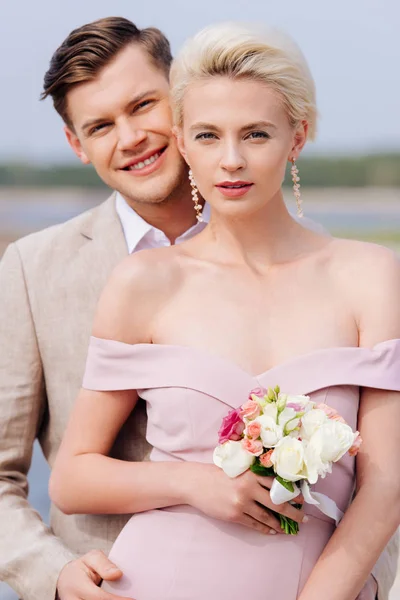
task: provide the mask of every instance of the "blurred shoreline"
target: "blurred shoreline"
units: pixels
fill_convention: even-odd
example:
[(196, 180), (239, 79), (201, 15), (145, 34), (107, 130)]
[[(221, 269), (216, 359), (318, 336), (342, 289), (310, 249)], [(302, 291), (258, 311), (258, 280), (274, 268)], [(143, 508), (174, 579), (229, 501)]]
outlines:
[[(384, 244), (400, 250), (400, 187), (301, 187), (305, 216), (321, 224), (333, 235), (341, 237), (351, 237)], [(32, 232), (65, 221), (86, 210), (94, 207), (107, 199), (111, 191), (104, 188), (54, 187), (37, 187), (33, 188), (0, 186), (0, 257), (9, 243)], [(295, 204), (290, 188), (284, 188), (284, 194), (289, 210), (295, 214)]]

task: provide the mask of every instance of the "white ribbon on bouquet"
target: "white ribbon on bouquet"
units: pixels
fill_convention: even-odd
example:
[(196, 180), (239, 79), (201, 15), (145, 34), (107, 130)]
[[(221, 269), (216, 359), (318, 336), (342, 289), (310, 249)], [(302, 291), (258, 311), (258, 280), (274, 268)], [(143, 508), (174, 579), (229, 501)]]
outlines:
[(317, 492), (311, 492), (309, 484), (305, 479), (301, 481), (300, 487), (294, 483), (293, 484), (294, 491), (292, 492), (286, 488), (275, 478), (270, 491), (270, 496), (273, 503), (278, 505), (293, 500), (302, 493), (305, 501), (309, 504), (315, 505), (322, 513), (335, 520), (337, 526), (343, 517), (343, 512), (339, 509), (334, 501), (325, 495)]

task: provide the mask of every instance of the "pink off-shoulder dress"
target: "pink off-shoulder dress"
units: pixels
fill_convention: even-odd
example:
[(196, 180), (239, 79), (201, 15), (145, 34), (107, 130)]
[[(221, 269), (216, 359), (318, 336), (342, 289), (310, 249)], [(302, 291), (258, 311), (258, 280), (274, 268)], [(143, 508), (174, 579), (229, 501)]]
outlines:
[[(93, 390), (112, 390), (135, 389), (146, 402), (148, 415), (147, 438), (152, 447), (151, 461), (196, 461), (211, 463), (221, 421), (228, 411), (243, 404), (252, 388), (278, 386), (286, 393), (310, 395), (313, 401), (325, 403), (337, 409), (352, 428), (356, 429), (360, 386), (400, 391), (400, 340), (392, 340), (381, 343), (371, 349), (347, 347), (318, 350), (290, 360), (256, 376), (250, 375), (233, 363), (202, 350), (190, 347), (146, 344), (131, 345), (92, 337), (83, 386)], [(299, 594), (335, 528), (334, 522), (311, 505), (304, 505), (310, 521), (301, 525), (298, 536), (265, 535), (237, 524), (222, 522), (206, 516), (190, 506), (184, 505), (136, 514), (132, 517), (115, 542), (110, 557), (125, 573), (120, 581), (104, 585), (104, 589), (118, 595), (144, 600), (295, 600)], [(355, 459), (347, 455), (334, 465), (333, 472), (314, 486), (314, 490), (325, 494), (334, 500), (343, 512), (348, 506), (354, 489), (355, 475)], [(358, 600), (375, 600), (376, 583), (371, 576)]]

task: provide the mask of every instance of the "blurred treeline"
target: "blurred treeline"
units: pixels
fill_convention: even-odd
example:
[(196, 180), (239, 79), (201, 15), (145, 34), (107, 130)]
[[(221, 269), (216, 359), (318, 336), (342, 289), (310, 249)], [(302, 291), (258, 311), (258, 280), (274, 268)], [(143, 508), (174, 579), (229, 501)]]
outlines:
[[(377, 154), (361, 156), (312, 156), (302, 157), (298, 162), (302, 185), (324, 187), (363, 187), (368, 186), (391, 187), (400, 187), (400, 154)], [(0, 167), (0, 186), (23, 187), (53, 187), (57, 186), (78, 187), (105, 187), (91, 166), (84, 166), (78, 163), (76, 165), (68, 164), (31, 165), (24, 163), (2, 163)], [(289, 175), (285, 180), (290, 183)]]

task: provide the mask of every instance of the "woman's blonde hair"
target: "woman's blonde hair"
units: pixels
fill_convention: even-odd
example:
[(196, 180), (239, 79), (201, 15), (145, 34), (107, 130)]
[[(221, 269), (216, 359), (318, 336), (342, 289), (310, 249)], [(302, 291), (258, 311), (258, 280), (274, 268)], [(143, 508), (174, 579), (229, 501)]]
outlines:
[(208, 27), (186, 42), (171, 67), (171, 93), (175, 123), (182, 126), (183, 114), (183, 102), (186, 89), (193, 82), (215, 76), (225, 76), (235, 79), (246, 79), (264, 82), (281, 95), (291, 125), (295, 127), (304, 120), (308, 122), (308, 138), (315, 139), (317, 114), (314, 82), (306, 61), (302, 53), (293, 40), (281, 32), (235, 23), (226, 23)]

